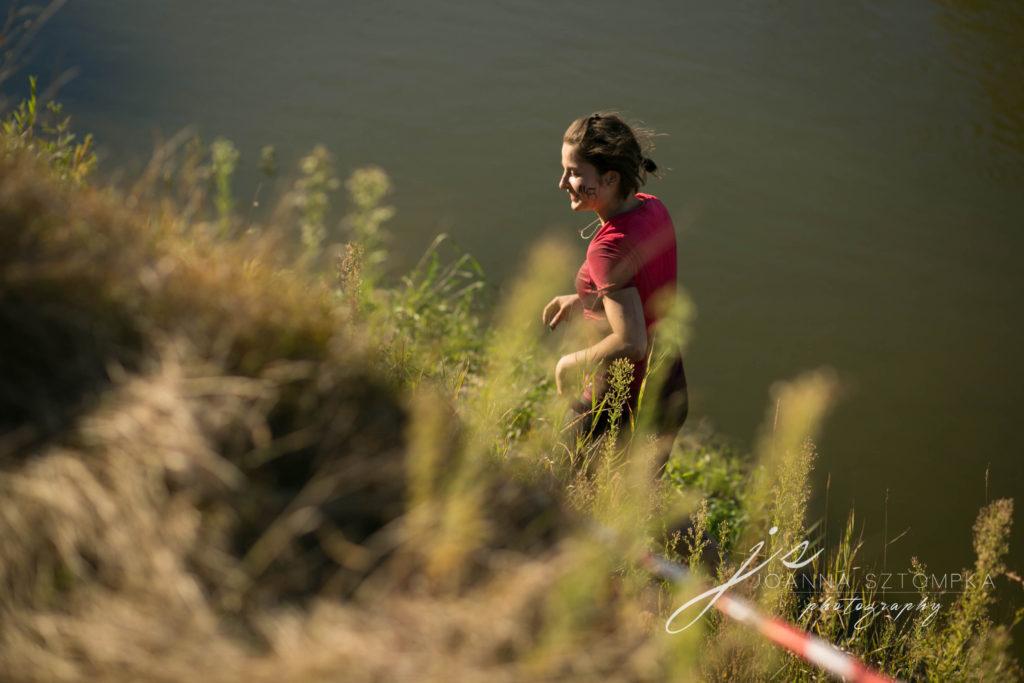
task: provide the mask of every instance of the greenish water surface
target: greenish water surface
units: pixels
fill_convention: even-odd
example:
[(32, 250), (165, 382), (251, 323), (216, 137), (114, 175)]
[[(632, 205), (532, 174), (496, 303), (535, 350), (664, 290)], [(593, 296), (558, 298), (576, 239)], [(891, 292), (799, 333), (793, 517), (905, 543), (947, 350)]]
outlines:
[[(381, 165), (394, 177), (397, 218), (390, 224), (399, 265), (411, 263), (440, 231), (449, 231), (499, 284), (517, 270), (530, 243), (552, 231), (571, 237), (591, 218), (571, 214), (558, 182), (560, 135), (572, 117), (600, 108), (616, 108), (661, 132), (653, 158), (668, 171), (646, 189), (662, 197), (677, 222), (681, 279), (699, 311), (687, 361), (694, 416), (749, 444), (766, 411), (771, 383), (826, 364), (836, 370), (847, 388), (819, 445), (814, 511), (837, 529), (852, 504), (866, 525), (867, 551), (880, 559), (883, 527), (891, 538), (910, 528), (885, 554), (892, 567), (917, 554), (936, 572), (954, 571), (971, 558), (970, 527), (986, 497), (1024, 494), (1024, 386), (1021, 249), (1024, 244), (1024, 7), (994, 2), (607, 2), (349, 2), (260, 0), (233, 2), (93, 0), (68, 4), (40, 35), (31, 67), (44, 83), (71, 66), (78, 74), (59, 94), (81, 130), (97, 134), (106, 171), (139, 169), (156, 142), (191, 124), (206, 140), (225, 135), (242, 150), (238, 185), (243, 196), (254, 191), (260, 146), (274, 143), (286, 169), (318, 142), (332, 150), (342, 173), (367, 162)], [(1019, 522), (1012, 538), (1016, 570), (1022, 569), (1024, 539)], [(551, 290), (570, 291), (573, 272)]]

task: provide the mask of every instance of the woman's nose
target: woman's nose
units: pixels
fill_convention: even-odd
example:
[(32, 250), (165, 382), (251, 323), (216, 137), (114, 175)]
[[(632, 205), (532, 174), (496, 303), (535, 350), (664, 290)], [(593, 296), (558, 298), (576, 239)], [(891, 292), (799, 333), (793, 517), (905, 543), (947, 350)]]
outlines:
[(558, 184), (559, 189), (565, 190), (569, 189), (565, 174), (561, 174)]

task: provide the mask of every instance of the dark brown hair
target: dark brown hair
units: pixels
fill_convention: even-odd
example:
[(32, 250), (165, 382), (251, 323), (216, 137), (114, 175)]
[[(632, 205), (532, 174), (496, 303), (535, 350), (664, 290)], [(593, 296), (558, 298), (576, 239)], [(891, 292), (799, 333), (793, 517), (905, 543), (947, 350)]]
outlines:
[(634, 129), (617, 114), (608, 112), (599, 112), (575, 120), (568, 127), (563, 137), (563, 142), (576, 146), (581, 158), (594, 166), (601, 175), (609, 171), (617, 171), (620, 177), (620, 193), (623, 199), (637, 191), (646, 181), (647, 175), (657, 172), (657, 166), (654, 161), (644, 155), (641, 142), (650, 147), (651, 132), (644, 129)]

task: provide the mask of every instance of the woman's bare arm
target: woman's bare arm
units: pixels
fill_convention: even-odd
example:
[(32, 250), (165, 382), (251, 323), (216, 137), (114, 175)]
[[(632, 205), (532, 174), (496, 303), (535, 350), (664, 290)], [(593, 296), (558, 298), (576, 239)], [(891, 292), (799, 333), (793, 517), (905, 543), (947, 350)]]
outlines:
[(646, 354), (648, 341), (642, 303), (638, 291), (634, 286), (606, 294), (603, 298), (604, 310), (610, 332), (594, 345), (562, 357), (556, 366), (555, 378), (558, 392), (562, 393), (564, 381), (572, 369), (624, 357), (628, 358), (636, 362), (642, 360)]

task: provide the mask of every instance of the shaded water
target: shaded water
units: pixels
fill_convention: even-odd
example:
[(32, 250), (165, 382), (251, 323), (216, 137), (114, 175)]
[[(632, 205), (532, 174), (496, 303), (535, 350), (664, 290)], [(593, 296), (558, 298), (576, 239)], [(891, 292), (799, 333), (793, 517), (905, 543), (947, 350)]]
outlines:
[[(516, 270), (529, 243), (554, 230), (570, 236), (591, 218), (571, 214), (557, 183), (561, 132), (571, 118), (598, 108), (617, 108), (664, 133), (653, 156), (669, 172), (646, 188), (666, 201), (679, 229), (681, 279), (699, 309), (687, 362), (694, 419), (705, 416), (720, 430), (749, 443), (765, 412), (771, 383), (824, 364), (835, 368), (848, 387), (819, 445), (815, 514), (826, 514), (824, 483), (830, 477), (827, 518), (835, 530), (853, 503), (867, 526), (868, 551), (880, 558), (882, 528), (892, 537), (910, 528), (886, 553), (891, 567), (917, 554), (936, 572), (952, 571), (970, 559), (970, 527), (979, 506), (991, 497), (1024, 493), (1024, 440), (1017, 411), (1024, 401), (1024, 332), (1019, 303), (1024, 271), (1015, 264), (1024, 241), (1024, 68), (1024, 10), (996, 2), (818, 3), (579, 3), (437, 1), (429, 3), (250, 0), (242, 3), (92, 1), (68, 5), (41, 35), (31, 69), (45, 82), (64, 67), (78, 67), (78, 76), (60, 93), (79, 129), (96, 133), (107, 169), (140, 167), (156, 139), (191, 124), (206, 138), (229, 136), (242, 151), (239, 187), (253, 191), (260, 146), (274, 143), (286, 168), (318, 142), (330, 147), (342, 172), (369, 162), (384, 166), (395, 180), (398, 215), (391, 225), (398, 257), (408, 264), (440, 230), (451, 232), (498, 283)], [(1012, 540), (1019, 571), (1024, 543), (1019, 523)], [(551, 291), (570, 291), (573, 273)]]

